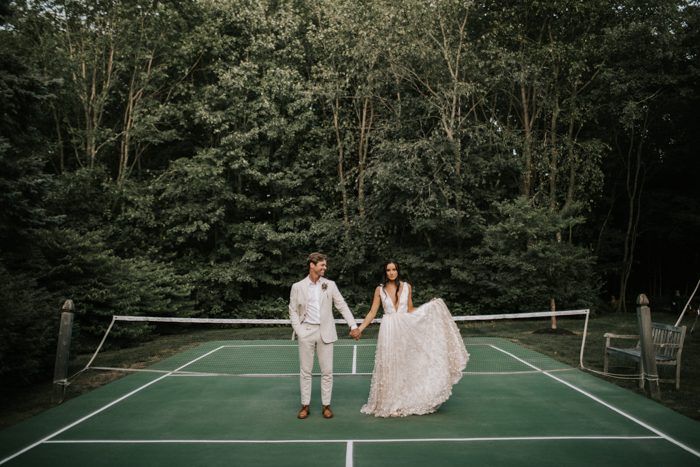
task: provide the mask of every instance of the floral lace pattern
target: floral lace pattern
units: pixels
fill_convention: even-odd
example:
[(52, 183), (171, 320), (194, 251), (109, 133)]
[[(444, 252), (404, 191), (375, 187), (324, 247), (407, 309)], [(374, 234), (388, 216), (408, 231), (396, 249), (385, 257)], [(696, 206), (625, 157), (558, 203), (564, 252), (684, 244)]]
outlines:
[(462, 338), (443, 299), (432, 300), (408, 314), (407, 306), (409, 285), (404, 282), (396, 311), (390, 297), (382, 290), (381, 296), (384, 313), (379, 333), (369, 397), (361, 412), (379, 417), (401, 417), (411, 415), (420, 415), (434, 412), (452, 395), (452, 386), (460, 380), (469, 358)]

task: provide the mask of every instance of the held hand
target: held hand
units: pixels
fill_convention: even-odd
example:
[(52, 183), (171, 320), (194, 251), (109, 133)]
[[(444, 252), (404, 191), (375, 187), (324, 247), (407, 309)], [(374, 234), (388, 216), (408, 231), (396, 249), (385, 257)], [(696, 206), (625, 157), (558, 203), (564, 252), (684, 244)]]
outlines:
[(356, 328), (350, 331), (350, 335), (353, 339), (358, 340), (359, 340), (361, 336), (361, 332), (359, 328)]

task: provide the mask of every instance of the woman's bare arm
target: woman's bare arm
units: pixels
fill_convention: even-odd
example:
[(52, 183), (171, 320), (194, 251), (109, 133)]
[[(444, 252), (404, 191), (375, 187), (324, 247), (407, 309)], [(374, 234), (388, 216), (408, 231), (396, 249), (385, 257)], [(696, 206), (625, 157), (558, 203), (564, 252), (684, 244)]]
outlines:
[(359, 327), (360, 332), (367, 328), (372, 321), (375, 317), (379, 308), (381, 302), (380, 295), (380, 287), (378, 286), (375, 290), (374, 296), (373, 298), (373, 302), (369, 311), (361, 325)]

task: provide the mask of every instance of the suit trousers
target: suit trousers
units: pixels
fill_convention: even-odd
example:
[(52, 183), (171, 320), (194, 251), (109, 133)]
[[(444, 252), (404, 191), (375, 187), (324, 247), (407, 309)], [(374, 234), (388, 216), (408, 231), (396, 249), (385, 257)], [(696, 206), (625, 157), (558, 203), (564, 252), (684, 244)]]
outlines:
[(301, 405), (310, 405), (312, 384), (312, 373), (315, 353), (318, 357), (318, 361), (321, 372), (321, 397), (323, 405), (330, 405), (332, 392), (333, 380), (333, 343), (326, 343), (322, 341), (320, 330), (320, 325), (301, 323), (298, 334), (298, 340), (299, 357), (300, 367), (300, 383)]

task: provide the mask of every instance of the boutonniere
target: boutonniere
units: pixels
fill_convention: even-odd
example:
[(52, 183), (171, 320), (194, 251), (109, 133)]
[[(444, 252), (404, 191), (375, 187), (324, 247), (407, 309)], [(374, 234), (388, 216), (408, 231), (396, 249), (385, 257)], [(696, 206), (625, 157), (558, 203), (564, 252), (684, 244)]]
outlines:
[(324, 292), (327, 288), (327, 283), (322, 283), (321, 286), (321, 288)]

